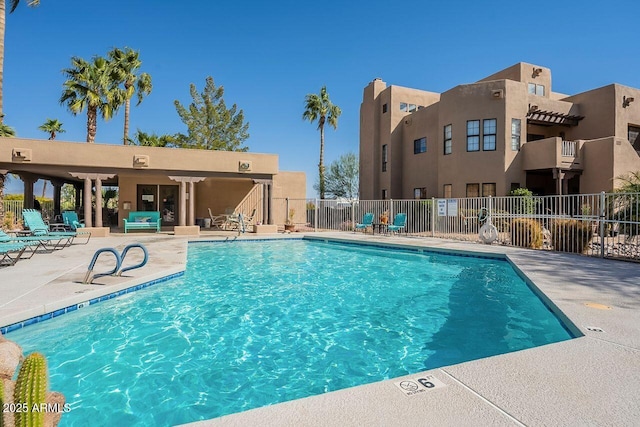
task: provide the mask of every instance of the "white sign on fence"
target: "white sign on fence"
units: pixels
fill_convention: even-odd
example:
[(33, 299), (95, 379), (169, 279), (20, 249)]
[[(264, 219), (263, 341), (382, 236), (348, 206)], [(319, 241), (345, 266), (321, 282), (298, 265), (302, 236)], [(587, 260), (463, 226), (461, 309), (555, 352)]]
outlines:
[(456, 199), (448, 199), (447, 202), (447, 214), (448, 216), (452, 216), (454, 217), (458, 215), (458, 200)]
[(437, 200), (438, 212), (438, 216), (446, 216), (446, 199), (439, 199)]

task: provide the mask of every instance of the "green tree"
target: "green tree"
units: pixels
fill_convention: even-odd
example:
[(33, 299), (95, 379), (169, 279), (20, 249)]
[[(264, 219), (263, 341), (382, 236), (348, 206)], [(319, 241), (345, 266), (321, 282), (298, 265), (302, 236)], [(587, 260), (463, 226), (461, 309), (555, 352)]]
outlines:
[(5, 124), (0, 122), (0, 137), (15, 137), (15, 130), (9, 126)]
[(513, 190), (508, 194), (511, 196), (516, 196), (521, 198), (514, 201), (512, 208), (512, 213), (519, 214), (531, 214), (535, 213), (536, 202), (531, 191), (525, 188), (518, 188)]
[(87, 109), (87, 143), (94, 143), (97, 130), (98, 113), (105, 121), (111, 119), (120, 106), (124, 104), (125, 98), (124, 90), (118, 87), (119, 82), (118, 75), (113, 63), (101, 57), (97, 56), (90, 62), (76, 56), (71, 59), (72, 68), (64, 69), (63, 72), (67, 79), (63, 84), (63, 92), (59, 102), (65, 105), (74, 116)]
[(137, 73), (143, 62), (139, 59), (139, 52), (133, 50), (129, 48), (122, 50), (115, 47), (112, 51), (108, 52), (107, 56), (113, 63), (117, 76), (124, 88), (125, 100), (124, 125), (124, 130), (123, 143), (127, 146), (130, 140), (128, 136), (129, 132), (130, 110), (131, 99), (135, 93), (138, 101), (136, 105), (140, 105), (145, 96), (151, 93), (152, 89), (152, 85), (151, 76), (146, 73)]
[(341, 109), (332, 103), (330, 99), (325, 86), (323, 86), (318, 94), (307, 94), (305, 98), (305, 110), (302, 116), (303, 120), (307, 120), (312, 123), (318, 120), (318, 128), (320, 132), (320, 157), (318, 166), (319, 170), (319, 183), (318, 188), (321, 200), (325, 198), (325, 178), (324, 155), (324, 129), (326, 122), (335, 129), (337, 129), (338, 119), (341, 113)]
[(154, 133), (152, 134), (145, 133), (138, 129), (134, 136), (134, 139), (129, 141), (133, 145), (142, 146), (165, 147), (179, 147), (180, 145), (178, 139), (175, 135), (158, 135)]
[[(3, 80), (4, 58), (4, 42), (5, 38), (6, 16), (6, 0), (0, 0), (0, 122), (1, 124), (4, 117), (3, 102)], [(12, 13), (16, 9), (20, 2), (20, 0), (9, 0), (9, 12)], [(27, 5), (31, 7), (39, 6), (40, 2), (39, 0), (28, 0)]]
[(193, 102), (186, 109), (178, 100), (174, 101), (177, 112), (181, 119), (188, 129), (188, 135), (176, 134), (181, 147), (212, 150), (233, 151), (247, 151), (248, 147), (242, 145), (249, 136), (248, 131), (249, 123), (245, 123), (243, 110), (238, 110), (237, 105), (233, 104), (232, 108), (227, 108), (223, 98), (224, 90), (223, 86), (216, 87), (213, 78), (209, 76), (206, 80), (206, 84), (203, 92), (199, 94), (194, 84), (190, 84), (190, 92)]
[(66, 132), (62, 127), (63, 123), (56, 119), (47, 119), (44, 124), (39, 127), (38, 129), (44, 132), (49, 133), (49, 140), (55, 140), (57, 133), (62, 133)]
[[(329, 198), (335, 198), (342, 197), (355, 200), (358, 196), (359, 182), (359, 165), (357, 157), (354, 153), (350, 152), (341, 156), (339, 159), (330, 164), (325, 179), (325, 192)], [(317, 182), (313, 189), (318, 190), (319, 186)]]

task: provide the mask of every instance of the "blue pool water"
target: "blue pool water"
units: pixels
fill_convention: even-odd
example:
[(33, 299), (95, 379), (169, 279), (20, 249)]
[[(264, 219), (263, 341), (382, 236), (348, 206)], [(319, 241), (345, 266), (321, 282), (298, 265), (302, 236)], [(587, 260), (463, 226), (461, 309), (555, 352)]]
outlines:
[(72, 410), (63, 416), (61, 425), (171, 425), (230, 414), (257, 407), (409, 374), (437, 367), (570, 339), (570, 334), (505, 260), (398, 251), (392, 249), (296, 240), (286, 241), (191, 244), (185, 276), (9, 334), (27, 353), (38, 349), (48, 357), (52, 390), (63, 391)]

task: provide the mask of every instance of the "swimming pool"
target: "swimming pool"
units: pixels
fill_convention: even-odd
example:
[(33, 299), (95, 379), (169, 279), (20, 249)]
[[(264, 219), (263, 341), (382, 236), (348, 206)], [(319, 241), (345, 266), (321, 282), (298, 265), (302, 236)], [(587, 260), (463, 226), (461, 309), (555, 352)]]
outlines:
[(47, 354), (53, 390), (63, 391), (73, 410), (62, 418), (62, 425), (112, 425), (170, 425), (211, 418), (248, 409), (404, 375), (451, 364), (569, 339), (571, 335), (505, 260), (403, 251), (382, 248), (308, 241), (275, 241), (191, 244), (186, 274), (164, 284), (114, 299), (8, 335), (28, 352), (36, 349)]

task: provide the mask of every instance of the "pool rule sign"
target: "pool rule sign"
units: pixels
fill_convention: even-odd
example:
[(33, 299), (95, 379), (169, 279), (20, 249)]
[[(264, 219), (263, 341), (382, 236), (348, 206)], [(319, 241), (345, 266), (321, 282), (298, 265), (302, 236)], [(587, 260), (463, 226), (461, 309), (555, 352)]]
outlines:
[(411, 379), (407, 379), (393, 383), (406, 395), (410, 397), (422, 394), (428, 391), (447, 386), (443, 382), (439, 380), (432, 375), (425, 375)]

